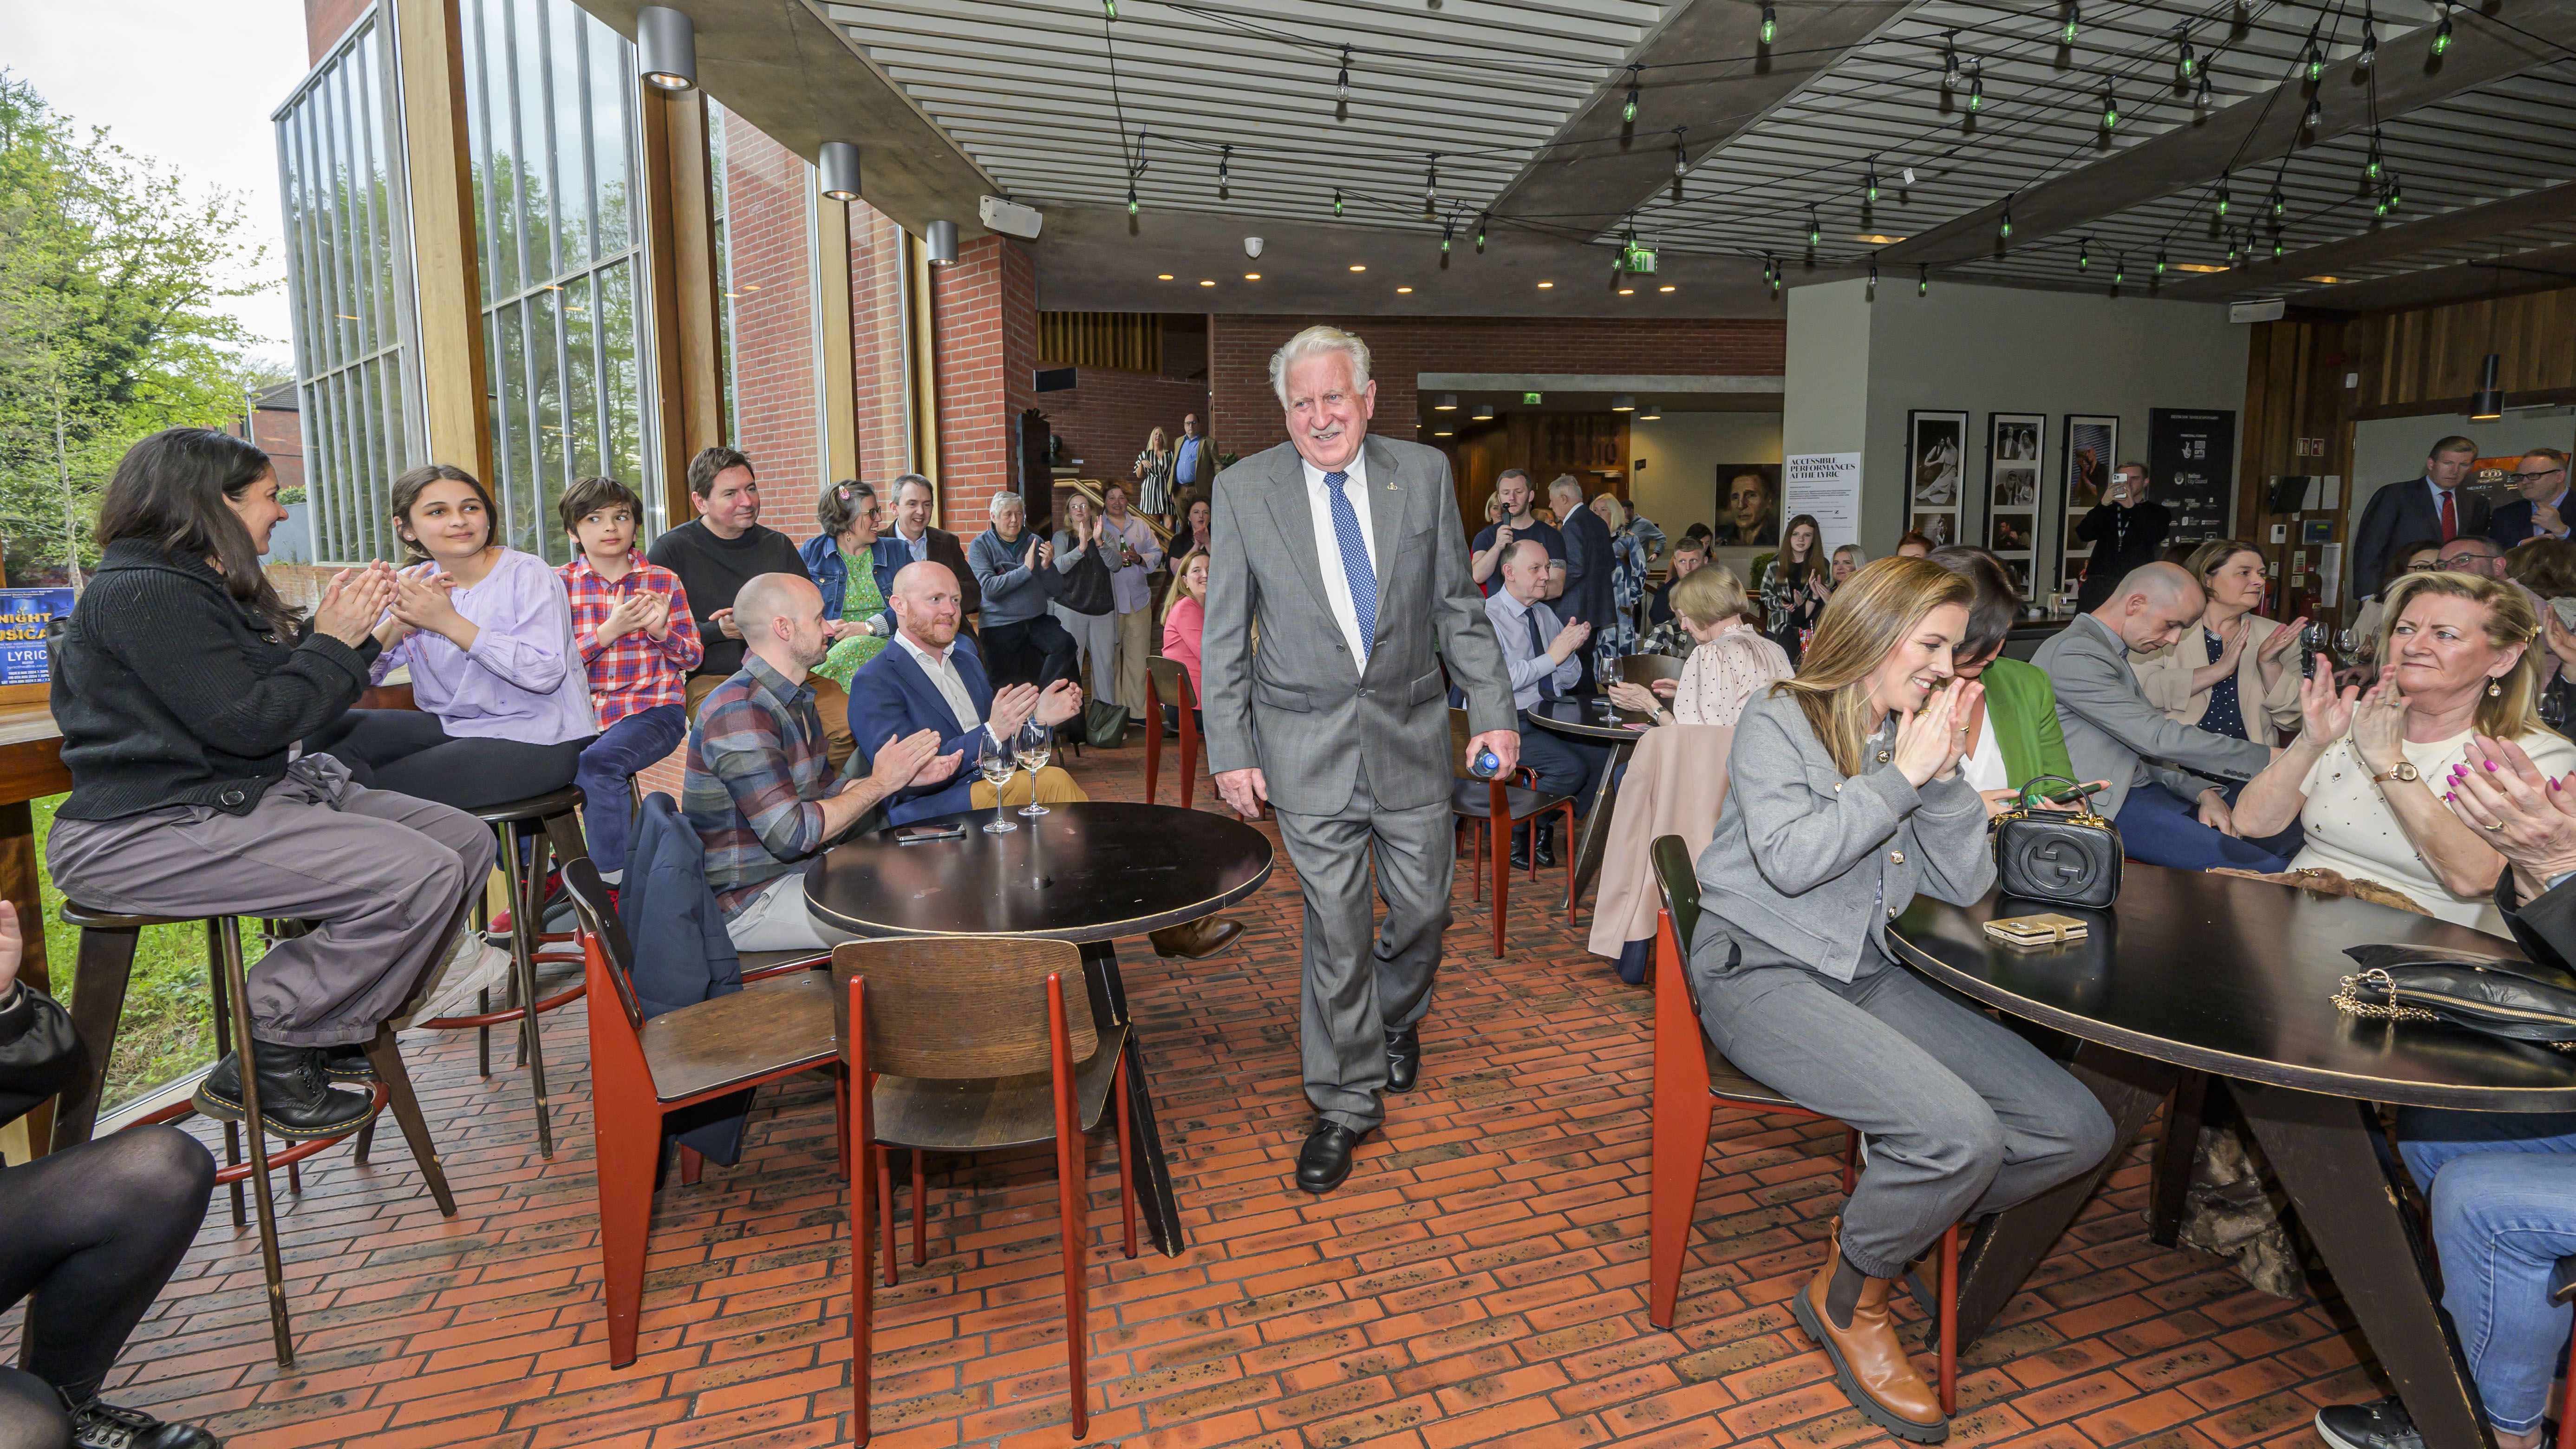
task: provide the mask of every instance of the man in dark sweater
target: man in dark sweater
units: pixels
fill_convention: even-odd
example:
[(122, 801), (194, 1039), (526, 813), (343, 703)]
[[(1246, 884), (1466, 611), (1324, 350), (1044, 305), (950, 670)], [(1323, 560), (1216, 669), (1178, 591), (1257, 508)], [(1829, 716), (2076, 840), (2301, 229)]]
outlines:
[(704, 647), (703, 659), (685, 683), (685, 709), (693, 721), (704, 696), (743, 667), (744, 637), (734, 618), (735, 597), (750, 580), (767, 573), (805, 574), (804, 566), (793, 539), (759, 524), (760, 498), (752, 463), (744, 454), (726, 446), (704, 448), (690, 462), (686, 476), (698, 518), (662, 533), (647, 552), (648, 561), (678, 574), (696, 615)]
[(2102, 495), (2101, 503), (2086, 513), (2076, 526), (2076, 538), (2093, 546), (2079, 592), (2079, 609), (2086, 614), (2100, 608), (2134, 569), (2159, 561), (2171, 523), (2171, 508), (2148, 498), (2149, 476), (2145, 466), (2134, 462), (2120, 464)]

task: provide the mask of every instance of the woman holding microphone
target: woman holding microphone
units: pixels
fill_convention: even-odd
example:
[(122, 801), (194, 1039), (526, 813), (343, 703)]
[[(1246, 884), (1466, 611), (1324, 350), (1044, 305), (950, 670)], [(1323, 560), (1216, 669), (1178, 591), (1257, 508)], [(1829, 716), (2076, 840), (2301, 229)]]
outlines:
[(1926, 559), (1890, 558), (1861, 568), (1824, 609), (1798, 675), (1772, 685), (1743, 710), (1730, 755), (1731, 788), (1698, 871), (1703, 915), (1689, 956), (1711, 1040), (1746, 1074), (1865, 1135), (1869, 1161), (1834, 1231), (1829, 1260), (1790, 1305), (1801, 1326), (1827, 1350), (1839, 1385), (1866, 1417), (1899, 1437), (1931, 1444), (1949, 1432), (1937, 1395), (1906, 1358), (1887, 1305), (1892, 1281), (1952, 1224), (2014, 1206), (2090, 1169), (2111, 1149), (2113, 1126), (2091, 1094), (2026, 1040), (1922, 981), (1892, 959), (1884, 928), (1921, 890), (1961, 906), (1981, 899), (1995, 880), (1983, 800), (1959, 770), (1983, 688), (1953, 673), (1975, 591), (1970, 580)]

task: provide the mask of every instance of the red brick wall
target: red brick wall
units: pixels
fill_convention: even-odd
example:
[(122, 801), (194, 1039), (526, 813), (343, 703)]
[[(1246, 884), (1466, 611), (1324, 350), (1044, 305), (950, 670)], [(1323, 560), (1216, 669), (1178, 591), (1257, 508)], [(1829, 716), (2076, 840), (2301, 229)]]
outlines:
[(728, 253), (736, 406), (732, 444), (751, 457), (762, 486), (762, 523), (802, 538), (817, 531), (812, 514), (822, 467), (811, 220), (807, 206), (814, 187), (810, 166), (735, 115), (724, 114)]
[(1212, 433), (1222, 449), (1246, 455), (1286, 440), (1283, 417), (1268, 380), (1268, 360), (1275, 350), (1305, 326), (1324, 321), (1352, 331), (1370, 345), (1378, 396), (1373, 432), (1404, 439), (1418, 439), (1415, 375), (1420, 372), (1779, 375), (1785, 372), (1785, 321), (1765, 319), (1352, 318), (1218, 315), (1212, 319)]
[(987, 527), (989, 499), (1010, 484), (1011, 418), (1034, 403), (1033, 374), (1036, 363), (1036, 318), (1033, 265), (1025, 249), (1008, 238), (990, 235), (961, 246), (958, 263), (933, 270), (932, 300), (939, 441), (942, 527), (968, 537)]
[(251, 440), (268, 455), (281, 489), (300, 488), (305, 484), (303, 442), (299, 412), (292, 407), (278, 408), (265, 407), (253, 410)]
[(367, 8), (367, 0), (303, 0), (308, 37), (308, 65), (317, 64), (349, 29)]
[(1204, 383), (1130, 371), (1085, 367), (1078, 370), (1078, 386), (1071, 390), (1036, 395), (1036, 405), (1047, 413), (1052, 430), (1063, 440), (1067, 459), (1080, 458), (1085, 477), (1127, 478), (1153, 427), (1163, 427), (1169, 439), (1178, 439), (1182, 415), (1194, 412), (1205, 425), (1208, 417), (1208, 390)]

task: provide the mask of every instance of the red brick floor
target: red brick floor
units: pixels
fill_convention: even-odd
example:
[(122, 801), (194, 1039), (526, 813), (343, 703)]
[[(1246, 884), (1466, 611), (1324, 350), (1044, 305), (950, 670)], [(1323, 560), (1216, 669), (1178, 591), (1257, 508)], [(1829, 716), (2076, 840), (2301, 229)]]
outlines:
[[(1192, 1246), (1179, 1258), (1119, 1256), (1113, 1147), (1092, 1149), (1089, 1345), (1096, 1443), (1439, 1448), (1483, 1442), (1830, 1449), (1882, 1437), (1842, 1401), (1782, 1303), (1818, 1262), (1838, 1193), (1834, 1128), (1722, 1113), (1714, 1132), (1677, 1333), (1646, 1324), (1648, 995), (1620, 984), (1535, 890), (1515, 893), (1509, 956), (1487, 958), (1490, 918), (1460, 883), (1448, 965), (1424, 1033), (1424, 1088), (1399, 1100), (1342, 1190), (1318, 1200), (1290, 1186), (1287, 1166), (1309, 1119), (1296, 1068), (1299, 896), (1284, 854), (1272, 883), (1242, 908), (1244, 947), (1202, 964), (1161, 963), (1138, 945), (1124, 960)], [(217, 1210), (110, 1384), (116, 1397), (208, 1422), (240, 1449), (720, 1445), (768, 1449), (849, 1441), (846, 1199), (832, 1172), (830, 1091), (819, 1081), (761, 1093), (745, 1163), (659, 1197), (639, 1361), (617, 1373), (606, 1367), (582, 1021), (576, 1008), (547, 1021), (560, 1153), (537, 1156), (520, 1071), (478, 1080), (465, 1038), (413, 1055), (461, 1208), (453, 1222), (435, 1214), (396, 1138), (366, 1170), (335, 1154), (312, 1163), (283, 1220), (300, 1359), (292, 1372), (271, 1362), (253, 1234)], [(2192, 1449), (2314, 1442), (2307, 1421), (2318, 1404), (2372, 1396), (2351, 1332), (2319, 1305), (2251, 1292), (2221, 1261), (2146, 1241), (2141, 1147), (1965, 1363), (1954, 1445)], [(1069, 1437), (1051, 1160), (1043, 1151), (932, 1163), (929, 1265), (877, 1297), (875, 1442), (888, 1447), (1061, 1444)], [(1135, 797), (1140, 749), (1070, 762), (1097, 795)]]

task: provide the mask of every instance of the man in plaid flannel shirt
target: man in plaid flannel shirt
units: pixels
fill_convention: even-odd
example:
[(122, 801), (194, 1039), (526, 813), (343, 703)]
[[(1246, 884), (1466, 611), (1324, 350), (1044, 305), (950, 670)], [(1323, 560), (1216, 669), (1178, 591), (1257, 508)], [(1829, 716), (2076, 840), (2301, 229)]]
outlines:
[(913, 783), (945, 780), (960, 768), (961, 753), (936, 756), (940, 735), (926, 728), (905, 739), (890, 737), (875, 752), (868, 777), (832, 779), (808, 673), (829, 651), (820, 591), (804, 574), (758, 575), (741, 590), (733, 608), (747, 645), (743, 668), (706, 695), (688, 740), (682, 809), (702, 843), (708, 876), (738, 951), (825, 949), (831, 944), (807, 911), (801, 863), (847, 832), (887, 797)]
[(628, 851), (632, 811), (630, 778), (675, 750), (686, 732), (683, 698), (686, 675), (701, 662), (703, 645), (678, 575), (644, 560), (633, 545), (642, 511), (639, 496), (615, 478), (587, 477), (576, 481), (559, 501), (559, 514), (577, 546), (576, 557), (558, 570), (570, 601), (576, 642), (602, 732), (580, 755), (574, 782), (584, 791), (584, 831), (591, 858), (608, 884), (620, 883)]

